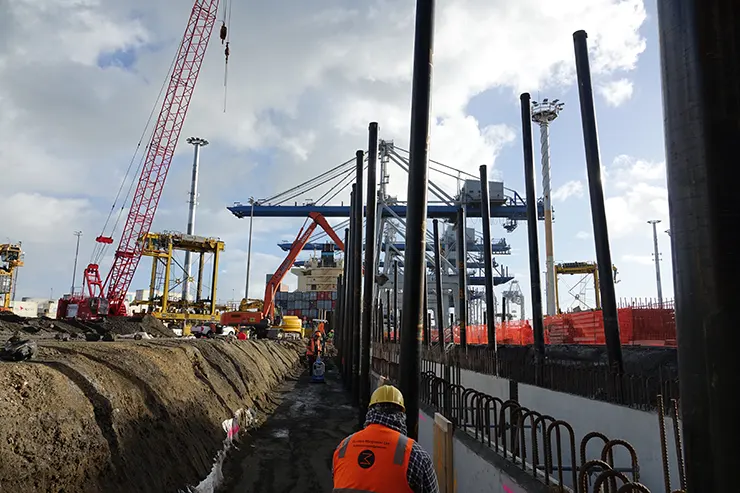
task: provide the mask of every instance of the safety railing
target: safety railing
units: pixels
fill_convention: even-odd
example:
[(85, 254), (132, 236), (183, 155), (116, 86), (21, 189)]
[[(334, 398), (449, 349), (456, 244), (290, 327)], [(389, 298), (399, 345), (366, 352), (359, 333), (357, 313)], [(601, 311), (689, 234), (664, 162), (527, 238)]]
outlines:
[[(450, 420), (456, 428), (462, 430), (538, 480), (551, 487), (553, 491), (581, 493), (651, 493), (640, 481), (640, 467), (637, 452), (629, 442), (594, 431), (577, 438), (574, 428), (566, 421), (522, 406), (515, 400), (504, 400), (449, 381), (436, 375), (431, 371), (424, 371), (420, 378), (420, 400)], [(668, 457), (666, 445), (664, 421), (660, 412), (662, 450), (667, 493), (685, 493), (685, 484), (680, 433), (676, 424), (676, 452), (678, 457), (681, 489), (671, 491), (668, 473)], [(375, 372), (393, 382), (398, 380), (398, 366), (396, 362), (374, 357), (372, 365)], [(615, 465), (615, 449), (625, 449), (631, 458), (628, 464)], [(600, 452), (594, 457), (588, 455), (589, 448), (593, 450), (592, 443), (602, 443)], [(678, 422), (678, 403), (673, 399), (674, 423)], [(657, 397), (662, 406), (663, 396)]]
[[(584, 361), (547, 361), (535, 366), (532, 354), (524, 348), (500, 346), (495, 356), (487, 347), (469, 347), (467, 351), (455, 346), (443, 353), (436, 347), (422, 349), (422, 359), (427, 362), (448, 365), (455, 370), (463, 369), (484, 374), (492, 375), (555, 391), (567, 393), (599, 401), (622, 405), (637, 409), (649, 411), (658, 409), (657, 395), (663, 395), (667, 402), (679, 398), (679, 385), (675, 372), (658, 369), (647, 369), (638, 373), (634, 372), (615, 373), (604, 364), (592, 363)], [(397, 362), (399, 347), (396, 343), (375, 343), (373, 347), (374, 357)], [(670, 409), (663, 408), (666, 414)]]

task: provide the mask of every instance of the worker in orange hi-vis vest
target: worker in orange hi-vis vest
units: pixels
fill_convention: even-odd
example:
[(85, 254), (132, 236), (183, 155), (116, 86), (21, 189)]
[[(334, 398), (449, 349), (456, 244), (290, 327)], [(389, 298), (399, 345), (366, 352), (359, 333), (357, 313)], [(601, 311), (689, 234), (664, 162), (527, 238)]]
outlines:
[(317, 357), (321, 355), (322, 349), (321, 338), (321, 334), (317, 332), (314, 332), (307, 346), (306, 352), (308, 367), (309, 365), (310, 374), (313, 375), (313, 365), (315, 362)]
[(364, 429), (344, 439), (335, 450), (333, 458), (333, 491), (345, 493), (439, 493), (439, 487), (431, 456), (414, 440), (407, 436), (405, 408), (402, 394), (395, 386), (383, 385), (374, 392), (371, 398)]

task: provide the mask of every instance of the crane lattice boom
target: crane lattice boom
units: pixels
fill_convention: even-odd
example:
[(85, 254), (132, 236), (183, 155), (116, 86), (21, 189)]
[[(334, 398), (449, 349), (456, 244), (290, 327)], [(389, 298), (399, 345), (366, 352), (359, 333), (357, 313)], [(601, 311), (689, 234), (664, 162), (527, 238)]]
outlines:
[(89, 265), (88, 286), (98, 286), (101, 297), (103, 286), (107, 286), (107, 298), (111, 304), (110, 309), (112, 315), (125, 315), (124, 300), (142, 255), (143, 245), (142, 239), (150, 230), (158, 204), (202, 64), (208, 43), (217, 15), (219, 0), (196, 0), (193, 7), (173, 68), (169, 83), (147, 152), (140, 176), (112, 267), (104, 284), (100, 283), (100, 276), (96, 264)]

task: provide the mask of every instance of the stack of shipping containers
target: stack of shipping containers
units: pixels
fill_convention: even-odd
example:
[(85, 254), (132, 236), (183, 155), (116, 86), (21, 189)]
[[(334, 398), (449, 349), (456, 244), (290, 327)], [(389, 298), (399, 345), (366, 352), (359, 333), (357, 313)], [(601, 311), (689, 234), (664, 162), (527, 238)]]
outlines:
[(297, 316), (302, 319), (312, 320), (318, 318), (326, 313), (334, 310), (336, 306), (336, 291), (310, 291), (304, 292), (297, 291), (293, 292), (276, 292), (276, 303), (281, 309), (284, 315), (292, 315)]

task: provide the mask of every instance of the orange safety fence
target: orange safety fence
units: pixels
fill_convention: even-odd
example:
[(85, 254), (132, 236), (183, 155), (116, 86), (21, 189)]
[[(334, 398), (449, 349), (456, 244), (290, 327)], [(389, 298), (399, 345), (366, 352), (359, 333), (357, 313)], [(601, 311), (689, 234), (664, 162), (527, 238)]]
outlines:
[[(676, 334), (674, 310), (670, 308), (639, 308), (627, 307), (618, 309), (618, 315), (620, 330), (620, 339), (623, 345), (676, 347)], [(601, 309), (592, 311), (577, 312), (545, 317), (544, 322), (546, 344), (571, 344), (600, 345), (605, 344), (604, 326)], [(534, 343), (533, 330), (530, 321), (511, 321), (496, 324), (496, 344), (523, 345), (530, 345)], [(467, 325), (466, 335), (468, 345), (485, 345), (488, 341), (487, 327), (483, 324)], [(452, 327), (455, 343), (460, 345), (460, 326), (456, 325)], [(450, 342), (451, 331), (449, 327), (445, 331), (445, 341)], [(432, 342), (438, 342), (438, 332), (432, 329)]]

